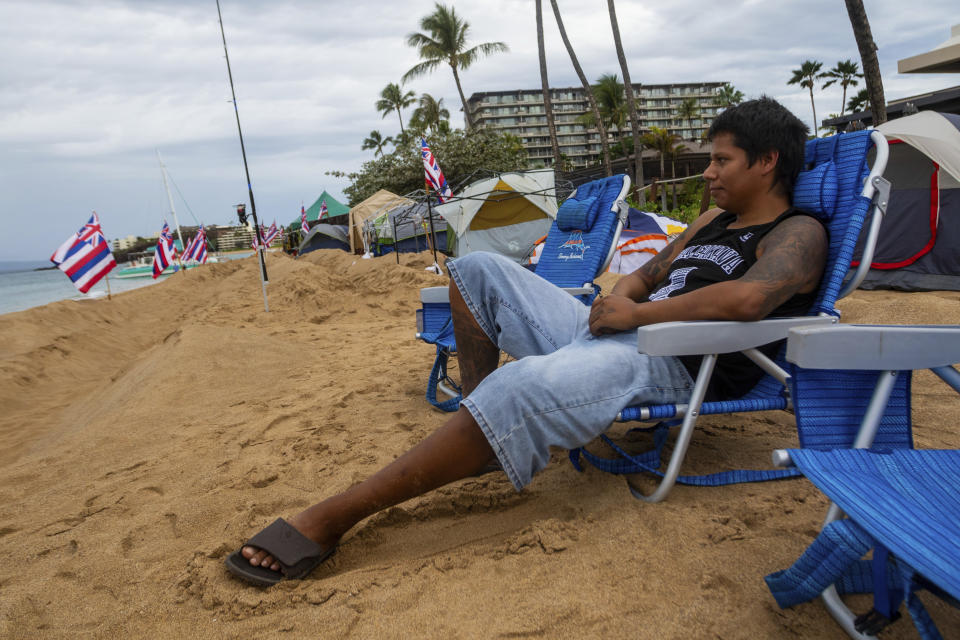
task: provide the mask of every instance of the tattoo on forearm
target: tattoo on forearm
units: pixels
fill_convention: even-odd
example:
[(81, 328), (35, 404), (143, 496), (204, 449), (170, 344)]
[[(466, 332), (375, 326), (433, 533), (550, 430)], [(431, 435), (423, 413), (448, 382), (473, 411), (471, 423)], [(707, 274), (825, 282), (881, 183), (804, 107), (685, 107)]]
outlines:
[(689, 229), (686, 229), (666, 247), (642, 266), (635, 272), (641, 279), (649, 292), (653, 291), (666, 275), (674, 259), (685, 245), (688, 238)]

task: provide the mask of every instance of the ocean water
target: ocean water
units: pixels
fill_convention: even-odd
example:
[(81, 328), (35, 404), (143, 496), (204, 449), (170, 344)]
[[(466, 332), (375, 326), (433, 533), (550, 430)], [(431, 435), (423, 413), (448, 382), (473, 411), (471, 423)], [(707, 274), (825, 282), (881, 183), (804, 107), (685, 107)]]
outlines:
[[(0, 314), (15, 312), (66, 299), (90, 299), (107, 296), (106, 280), (102, 279), (86, 294), (81, 294), (65, 274), (58, 269), (46, 269), (52, 264), (48, 261), (0, 261)], [(155, 280), (150, 277), (121, 279), (110, 277), (110, 289), (113, 294), (155, 284), (169, 276), (164, 275)], [(244, 254), (231, 254), (226, 258), (233, 259), (248, 257), (250, 253)]]

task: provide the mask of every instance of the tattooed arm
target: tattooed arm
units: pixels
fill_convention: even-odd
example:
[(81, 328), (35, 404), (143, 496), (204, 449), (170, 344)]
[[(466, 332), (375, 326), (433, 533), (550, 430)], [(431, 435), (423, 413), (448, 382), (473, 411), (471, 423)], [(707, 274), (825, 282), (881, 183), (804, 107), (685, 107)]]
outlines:
[(675, 257), (682, 251), (690, 237), (719, 214), (722, 210), (714, 209), (703, 214), (654, 257), (649, 260), (636, 270), (620, 279), (614, 286), (612, 290), (612, 295), (623, 296), (635, 302), (643, 302), (657, 287), (665, 277)]
[(795, 294), (813, 291), (817, 287), (825, 265), (827, 250), (826, 232), (820, 223), (807, 216), (794, 216), (782, 222), (763, 239), (757, 248), (758, 260), (740, 279), (713, 284), (685, 294), (658, 301), (627, 305), (621, 300), (612, 300), (607, 304), (595, 304), (591, 311), (590, 330), (595, 335), (616, 332), (658, 322), (693, 320), (722, 320), (755, 321), (763, 318)]

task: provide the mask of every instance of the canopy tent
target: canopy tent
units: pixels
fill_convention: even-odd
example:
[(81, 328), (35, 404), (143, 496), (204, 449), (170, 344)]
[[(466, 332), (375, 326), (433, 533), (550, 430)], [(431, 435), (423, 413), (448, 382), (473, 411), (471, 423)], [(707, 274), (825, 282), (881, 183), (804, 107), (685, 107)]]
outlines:
[(350, 250), (355, 253), (365, 253), (363, 238), (364, 222), (368, 219), (396, 206), (413, 204), (412, 200), (392, 193), (384, 189), (380, 189), (374, 194), (350, 209), (348, 222), (349, 232)]
[(875, 255), (870, 270), (861, 287), (866, 289), (935, 290), (960, 290), (960, 116), (924, 111), (913, 115), (889, 121), (877, 127), (890, 141), (890, 157), (885, 176), (892, 184), (888, 208), (881, 227)]
[(339, 249), (345, 251), (350, 250), (346, 225), (332, 225), (324, 223), (320, 223), (312, 227), (300, 244), (298, 250), (298, 255), (302, 255), (318, 249)]
[(367, 236), (372, 239), (371, 248), (377, 256), (394, 251), (401, 252), (415, 252), (428, 250), (435, 234), (437, 245), (435, 250), (447, 252), (448, 223), (434, 213), (433, 220), (433, 236), (428, 218), (430, 209), (425, 201), (417, 203), (407, 200), (408, 204), (401, 204), (382, 211), (377, 216), (368, 218), (364, 225)]
[(452, 252), (457, 257), (476, 251), (489, 251), (505, 255), (519, 262), (525, 258), (536, 240), (547, 233), (557, 213), (554, 172), (549, 170), (504, 173), (472, 183), (449, 201), (433, 209), (449, 223), (455, 237)]
[[(325, 190), (306, 211), (307, 219), (308, 222), (317, 222), (321, 207), (325, 201), (327, 208), (327, 213), (324, 217), (322, 221), (330, 223), (330, 219), (348, 215), (350, 209), (337, 200)], [(299, 226), (300, 220), (299, 215), (292, 224)]]

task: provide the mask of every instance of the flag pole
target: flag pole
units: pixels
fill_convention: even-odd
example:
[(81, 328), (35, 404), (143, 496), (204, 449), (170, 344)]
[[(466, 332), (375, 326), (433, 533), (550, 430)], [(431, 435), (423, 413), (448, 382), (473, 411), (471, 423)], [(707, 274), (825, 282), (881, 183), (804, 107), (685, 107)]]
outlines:
[(439, 274), (439, 266), (437, 258), (436, 243), (436, 235), (433, 222), (433, 217), (430, 194), (428, 189), (427, 195), (428, 213), (428, 217), (430, 229), (430, 233), (432, 236), (432, 245), (434, 261), (434, 266)]
[(219, 21), (223, 43), (233, 103), (235, 110), (236, 119), (247, 183), (255, 232), (258, 242), (258, 253), (265, 312), (269, 312), (266, 285), (268, 281), (263, 248), (263, 241), (256, 212), (254, 199), (240, 123), (239, 115), (227, 48), (219, 0), (216, 0)]
[(108, 300), (112, 299), (111, 287), (110, 286), (109, 278), (108, 274), (104, 274), (105, 282), (106, 280), (106, 285), (108, 292)]

